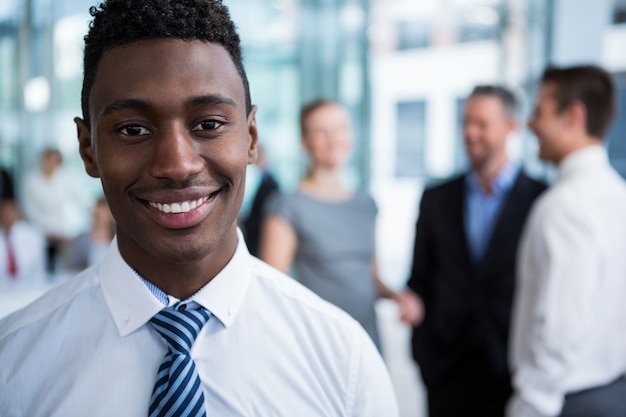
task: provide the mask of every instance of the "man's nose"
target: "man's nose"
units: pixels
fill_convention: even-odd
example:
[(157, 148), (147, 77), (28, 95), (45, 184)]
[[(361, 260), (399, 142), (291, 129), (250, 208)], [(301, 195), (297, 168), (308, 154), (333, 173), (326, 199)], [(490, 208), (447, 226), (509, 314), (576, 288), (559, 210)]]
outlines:
[(150, 171), (151, 175), (157, 178), (167, 179), (175, 181), (183, 181), (200, 173), (205, 168), (205, 161), (200, 154), (200, 150), (201, 144), (193, 138), (190, 132), (183, 126), (176, 124), (161, 129), (155, 139), (152, 158), (150, 166)]

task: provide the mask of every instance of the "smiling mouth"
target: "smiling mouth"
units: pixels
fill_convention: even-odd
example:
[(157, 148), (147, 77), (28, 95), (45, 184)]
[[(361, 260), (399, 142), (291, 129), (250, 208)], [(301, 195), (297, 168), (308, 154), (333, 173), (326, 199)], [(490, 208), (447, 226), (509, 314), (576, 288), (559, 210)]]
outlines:
[(167, 203), (159, 203), (151, 201), (148, 201), (149, 206), (153, 207), (163, 213), (169, 214), (170, 213), (176, 214), (179, 213), (187, 213), (201, 206), (218, 193), (214, 192), (204, 197), (194, 200), (183, 201), (179, 202)]

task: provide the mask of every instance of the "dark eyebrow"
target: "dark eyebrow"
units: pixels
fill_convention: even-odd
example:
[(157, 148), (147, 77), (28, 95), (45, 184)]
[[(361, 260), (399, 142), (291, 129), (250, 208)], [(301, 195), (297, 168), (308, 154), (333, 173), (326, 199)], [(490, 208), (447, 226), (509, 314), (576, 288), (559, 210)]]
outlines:
[(235, 101), (229, 98), (218, 95), (206, 95), (190, 98), (192, 99), (187, 100), (186, 105), (190, 107), (200, 106), (205, 105), (224, 105), (235, 108), (238, 106)]
[[(106, 106), (101, 113), (102, 116), (110, 115), (109, 114), (127, 109), (132, 109), (147, 110), (152, 107), (149, 102), (139, 99), (128, 98), (118, 100)], [(203, 96), (199, 96), (188, 99), (186, 103), (187, 107), (192, 107), (204, 105), (224, 105), (235, 108), (238, 106), (232, 99), (217, 95), (207, 95)]]
[(149, 103), (143, 100), (130, 98), (128, 99), (122, 99), (114, 102), (106, 106), (103, 110), (100, 116), (105, 116), (115, 112), (120, 111), (127, 109), (137, 109), (146, 110), (151, 107)]

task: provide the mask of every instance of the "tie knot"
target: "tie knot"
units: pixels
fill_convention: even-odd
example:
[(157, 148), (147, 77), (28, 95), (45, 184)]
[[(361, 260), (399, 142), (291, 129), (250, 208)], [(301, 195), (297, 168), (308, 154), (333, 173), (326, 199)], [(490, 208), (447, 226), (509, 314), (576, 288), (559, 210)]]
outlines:
[(160, 311), (150, 319), (150, 323), (154, 328), (166, 341), (170, 350), (173, 352), (181, 354), (188, 354), (198, 334), (210, 317), (210, 313), (202, 307), (195, 309), (184, 309), (185, 305), (180, 305), (179, 310), (174, 306), (165, 308)]

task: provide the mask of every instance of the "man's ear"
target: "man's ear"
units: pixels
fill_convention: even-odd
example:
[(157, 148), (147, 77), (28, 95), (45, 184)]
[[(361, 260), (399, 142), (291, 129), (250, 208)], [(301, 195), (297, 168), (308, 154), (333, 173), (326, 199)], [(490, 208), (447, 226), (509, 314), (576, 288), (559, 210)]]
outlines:
[(572, 126), (581, 127), (585, 132), (586, 130), (587, 110), (585, 105), (580, 101), (576, 100), (567, 107), (568, 116), (568, 120)]
[(258, 134), (255, 117), (257, 106), (253, 105), (247, 119), (249, 139), (248, 154), (248, 164), (253, 164), (257, 161), (258, 145)]
[(85, 166), (85, 170), (90, 177), (99, 178), (99, 172), (97, 166), (91, 139), (91, 133), (89, 128), (83, 119), (76, 117), (74, 121), (77, 127), (77, 134), (79, 145), (79, 152)]
[(519, 126), (517, 120), (513, 117), (511, 117), (507, 122), (507, 131), (509, 135), (513, 132), (517, 130)]

